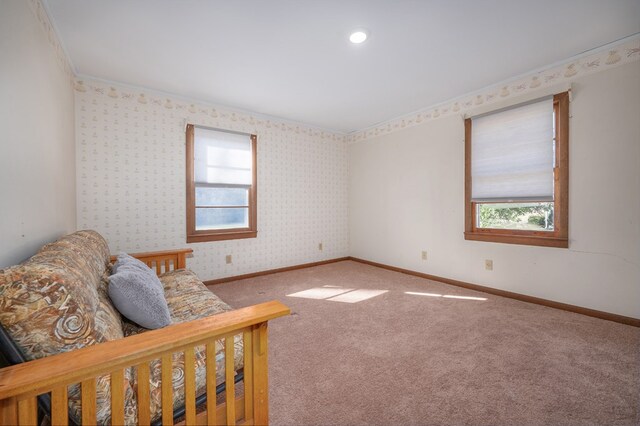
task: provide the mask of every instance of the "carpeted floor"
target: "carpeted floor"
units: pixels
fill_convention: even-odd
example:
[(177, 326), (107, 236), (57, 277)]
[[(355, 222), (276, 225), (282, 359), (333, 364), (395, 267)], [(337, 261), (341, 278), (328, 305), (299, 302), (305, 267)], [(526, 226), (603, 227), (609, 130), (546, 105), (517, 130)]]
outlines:
[[(532, 425), (543, 424), (640, 424), (640, 329), (611, 322), (459, 288), (350, 261), (331, 264), (216, 285), (209, 288), (236, 308), (274, 299), (281, 300), (292, 308), (293, 315), (270, 322), (270, 420), (273, 425), (371, 425), (450, 424)], [(385, 292), (350, 291), (344, 289), (389, 290)], [(475, 297), (480, 299), (459, 299), (445, 296)], [(298, 297), (286, 295), (307, 290)]]

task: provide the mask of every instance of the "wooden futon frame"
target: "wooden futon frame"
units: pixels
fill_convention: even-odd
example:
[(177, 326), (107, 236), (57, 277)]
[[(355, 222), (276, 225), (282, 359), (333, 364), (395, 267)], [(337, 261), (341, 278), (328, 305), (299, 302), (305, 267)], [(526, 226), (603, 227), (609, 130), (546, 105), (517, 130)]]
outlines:
[[(111, 420), (113, 425), (124, 425), (124, 369), (137, 365), (138, 384), (137, 391), (138, 424), (150, 424), (149, 383), (149, 360), (161, 359), (162, 425), (174, 425), (172, 374), (172, 353), (183, 352), (185, 361), (184, 382), (185, 397), (184, 418), (187, 425), (204, 424), (212, 425), (229, 424), (268, 425), (268, 360), (267, 324), (269, 320), (289, 314), (289, 308), (277, 301), (272, 301), (111, 341), (0, 369), (0, 425), (34, 425), (38, 423), (38, 396), (49, 393), (51, 423), (56, 426), (69, 424), (67, 394), (68, 386), (81, 383), (82, 424), (96, 424), (96, 402), (95, 383), (97, 377), (111, 375)], [(155, 269), (157, 274), (185, 267), (185, 257), (192, 249), (137, 254), (133, 255)], [(206, 393), (209, 397), (204, 410), (196, 414), (196, 395), (194, 347), (206, 346)], [(225, 340), (225, 401), (216, 406), (216, 380), (215, 341)], [(244, 355), (243, 380), (244, 394), (236, 399), (233, 336), (243, 335)]]

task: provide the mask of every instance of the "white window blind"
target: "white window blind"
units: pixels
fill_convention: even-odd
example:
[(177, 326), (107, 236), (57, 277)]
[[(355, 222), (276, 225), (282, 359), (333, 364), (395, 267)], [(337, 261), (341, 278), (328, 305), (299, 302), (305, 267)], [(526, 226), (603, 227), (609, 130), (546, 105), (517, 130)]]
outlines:
[(251, 139), (250, 135), (240, 134), (195, 127), (194, 132), (194, 176), (196, 186), (250, 186), (252, 182), (252, 162)]
[(472, 147), (471, 158), (472, 180), (472, 201), (478, 202), (501, 201), (553, 201), (554, 137), (553, 110), (553, 99), (546, 99), (514, 108), (478, 117), (472, 119)]

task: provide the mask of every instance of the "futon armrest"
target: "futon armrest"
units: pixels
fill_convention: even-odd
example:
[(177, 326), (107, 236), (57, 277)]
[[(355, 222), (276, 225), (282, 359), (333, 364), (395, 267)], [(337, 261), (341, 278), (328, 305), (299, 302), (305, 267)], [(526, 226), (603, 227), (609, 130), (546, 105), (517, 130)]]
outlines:
[[(290, 309), (279, 301), (268, 302), (196, 320), (178, 324), (132, 336), (91, 346), (76, 350), (0, 369), (0, 400), (23, 394), (36, 394), (49, 391), (57, 386), (76, 383), (154, 359), (227, 336), (243, 332), (249, 327), (265, 324), (269, 320), (290, 314)], [(266, 345), (266, 342), (254, 342), (259, 345)]]

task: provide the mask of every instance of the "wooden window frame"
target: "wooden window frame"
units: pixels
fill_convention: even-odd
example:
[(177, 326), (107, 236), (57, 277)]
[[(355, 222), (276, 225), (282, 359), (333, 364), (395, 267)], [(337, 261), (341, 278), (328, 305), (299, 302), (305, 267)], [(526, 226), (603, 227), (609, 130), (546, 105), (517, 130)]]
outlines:
[(195, 203), (194, 149), (195, 137), (194, 131), (196, 126), (192, 124), (187, 124), (186, 131), (186, 235), (187, 243), (230, 240), (234, 239), (257, 238), (257, 135), (250, 134), (252, 154), (252, 183), (249, 191), (248, 204), (249, 226), (241, 228), (206, 230), (196, 230)]
[(563, 92), (553, 96), (553, 106), (555, 114), (555, 149), (554, 182), (554, 231), (536, 231), (484, 228), (478, 228), (476, 223), (477, 213), (477, 203), (472, 201), (471, 151), (472, 145), (472, 118), (466, 118), (465, 124), (465, 239), (469, 240), (491, 242), (564, 248), (568, 248), (568, 236), (569, 154), (569, 92)]

